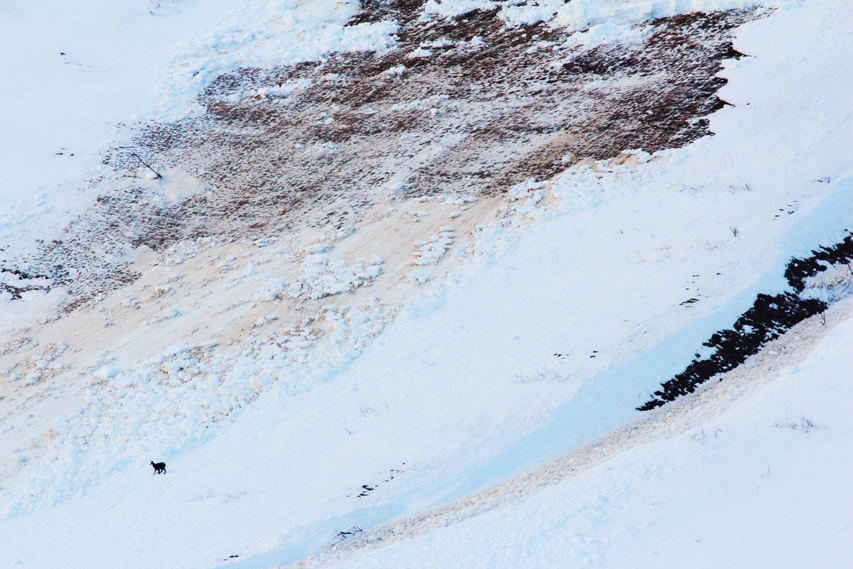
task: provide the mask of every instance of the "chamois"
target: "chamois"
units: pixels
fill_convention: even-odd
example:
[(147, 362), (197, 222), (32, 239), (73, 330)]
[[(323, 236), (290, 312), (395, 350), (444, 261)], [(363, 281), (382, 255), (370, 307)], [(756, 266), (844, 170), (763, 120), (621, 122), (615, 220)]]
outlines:
[(154, 463), (153, 461), (149, 462), (154, 469), (154, 473), (152, 474), (156, 474), (160, 473), (165, 474), (166, 472), (166, 466), (164, 462)]

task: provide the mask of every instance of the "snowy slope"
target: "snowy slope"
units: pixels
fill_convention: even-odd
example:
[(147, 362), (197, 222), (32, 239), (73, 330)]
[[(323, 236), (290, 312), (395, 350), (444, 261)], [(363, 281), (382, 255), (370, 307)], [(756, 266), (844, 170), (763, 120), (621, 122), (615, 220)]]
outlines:
[(240, 3), (235, 1), (199, 2), (153, 2), (141, 0), (122, 3), (101, 1), (84, 3), (61, 1), (47, 4), (21, 1), (4, 2), (0, 10), (0, 116), (0, 203), (2, 210), (0, 241), (6, 253), (31, 249), (35, 239), (52, 238), (62, 224), (81, 211), (95, 198), (86, 180), (98, 176), (98, 153), (115, 137), (121, 140), (128, 132), (116, 130), (118, 123), (131, 124), (159, 105), (153, 81), (179, 41), (193, 37), (223, 18)]
[[(475, 497), (419, 523), (403, 520), (367, 537), (361, 554), (334, 567), (360, 568), (373, 567), (703, 567), (707, 566), (804, 567), (818, 560), (821, 567), (846, 568), (851, 565), (851, 500), (848, 481), (853, 468), (845, 452), (851, 432), (850, 407), (853, 394), (847, 374), (851, 362), (849, 346), (853, 338), (848, 300), (828, 317), (828, 327), (842, 321), (832, 332), (816, 318), (767, 350), (761, 357), (763, 363), (726, 377), (688, 402), (644, 422), (634, 420), (618, 431), (623, 437), (616, 445), (606, 439), (586, 450), (588, 457), (532, 471), (507, 488)], [(777, 369), (780, 352), (799, 365)], [(617, 447), (595, 460), (597, 447)]]
[[(6, 356), (22, 360), (6, 369), (0, 447), (8, 456), (1, 483), (0, 560), (31, 567), (186, 567), (282, 565), (346, 544), (347, 534), (410, 516), (475, 493), (575, 449), (638, 416), (636, 409), (662, 381), (683, 369), (710, 334), (731, 324), (759, 294), (783, 291), (785, 262), (838, 240), (850, 223), (852, 119), (845, 95), (853, 83), (847, 62), (852, 13), (815, 0), (785, 7), (739, 29), (734, 47), (752, 57), (727, 61), (721, 98), (733, 104), (711, 116), (712, 137), (653, 156), (634, 150), (610, 162), (580, 164), (555, 179), (521, 183), (502, 197), (467, 202), (449, 198), (381, 204), (354, 233), (282, 235), (276, 242), (196, 240), (157, 254), (141, 251), (133, 260), (142, 277), (137, 282), (64, 319), (43, 322), (6, 337)], [(774, 475), (754, 501), (758, 521), (780, 517), (773, 495), (819, 476), (825, 488), (811, 494), (810, 520), (825, 516), (819, 538), (842, 567), (849, 512), (830, 499), (844, 489), (832, 470), (851, 466), (827, 450), (849, 439), (843, 410), (850, 391), (838, 379), (813, 392), (802, 384), (832, 374), (848, 361), (849, 326), (843, 323), (814, 362), (732, 405), (727, 415), (675, 423), (689, 434), (639, 446), (538, 495), (445, 530), (348, 561), (359, 566), (561, 565), (566, 556), (582, 564), (637, 562), (684, 559), (698, 547), (741, 531), (704, 529), (723, 515), (706, 496), (730, 490), (733, 504), (742, 503), (767, 464)], [(237, 41), (222, 64), (203, 45), (186, 47), (204, 70), (240, 64), (253, 41), (287, 59), (286, 45), (263, 35)], [(812, 417), (816, 430), (773, 429), (769, 461), (743, 459), (765, 443), (772, 421), (782, 422)], [(764, 553), (774, 542), (741, 538), (735, 551), (745, 563)], [(648, 503), (663, 489), (682, 492), (671, 499), (690, 506), (661, 513)], [(643, 5), (617, 24), (688, 8)], [(689, 481), (707, 468), (719, 475), (692, 494)], [(168, 475), (152, 478), (148, 460), (167, 460)], [(810, 451), (819, 462), (798, 469), (797, 458)], [(249, 7), (240, 21), (270, 22)], [(678, 527), (682, 540), (655, 542)], [(202, 36), (221, 40), (227, 23)], [(521, 525), (530, 530), (510, 537), (503, 528)], [(752, 467), (736, 484), (716, 484)], [(848, 316), (839, 306), (828, 325)], [(612, 41), (623, 32), (597, 28)], [(808, 409), (785, 407), (792, 398)], [(732, 436), (710, 439), (717, 428)], [(664, 459), (681, 454), (678, 466)], [(447, 558), (433, 555), (439, 543)]]
[(275, 2), (235, 0), (138, 0), (122, 3), (103, 1), (81, 3), (62, 1), (45, 4), (14, 0), (0, 6), (0, 128), (4, 134), (0, 139), (0, 246), (5, 257), (34, 250), (34, 240), (55, 238), (64, 224), (84, 210), (104, 188), (102, 179), (110, 173), (100, 164), (103, 153), (115, 145), (127, 143), (138, 126), (155, 118), (187, 116), (197, 94), (216, 74), (236, 66), (260, 65), (272, 59), (285, 63), (316, 59), (330, 50), (374, 48), (387, 41), (388, 28), (371, 34), (369, 26), (346, 32), (342, 26), (357, 9), (357, 2)]
[[(850, 547), (853, 498), (849, 492), (850, 460), (842, 451), (849, 442), (851, 392), (847, 371), (851, 364), (850, 302), (845, 301), (822, 320), (816, 316), (770, 346), (749, 364), (693, 396), (629, 423), (561, 461), (534, 470), (508, 484), (421, 517), (394, 522), (358, 540), (361, 545), (343, 555), (363, 554), (337, 567), (544, 567), (548, 566), (645, 567), (713, 566), (800, 567), (818, 561), (822, 567), (848, 567), (853, 561)], [(834, 4), (806, 3), (802, 6), (750, 26), (740, 34), (737, 48), (758, 57), (774, 52), (778, 59), (765, 67), (764, 81), (777, 102), (791, 61), (802, 63), (801, 73), (832, 78), (816, 88), (820, 112), (850, 84), (851, 77), (839, 73), (830, 53), (842, 58), (850, 49), (850, 13), (838, 13)], [(802, 154), (849, 168), (849, 155), (836, 160), (837, 145)], [(736, 80), (722, 94), (727, 101), (756, 104), (756, 99), (745, 100)], [(791, 131), (787, 140), (823, 138), (803, 124)], [(751, 79), (763, 76), (759, 62), (749, 69)], [(783, 114), (792, 120), (807, 113), (787, 112)], [(811, 41), (826, 33), (827, 43)], [(839, 107), (837, 117), (851, 116)], [(821, 341), (828, 328), (837, 327)], [(714, 124), (719, 135), (727, 131)]]

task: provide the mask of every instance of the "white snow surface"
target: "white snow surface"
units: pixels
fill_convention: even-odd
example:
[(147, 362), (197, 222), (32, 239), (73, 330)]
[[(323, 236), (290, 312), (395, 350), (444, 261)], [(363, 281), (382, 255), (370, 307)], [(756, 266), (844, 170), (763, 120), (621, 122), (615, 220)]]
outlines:
[(37, 239), (48, 240), (97, 196), (101, 179), (110, 174), (100, 165), (99, 153), (133, 135), (130, 128), (154, 119), (177, 119), (195, 111), (194, 99), (200, 90), (219, 74), (240, 66), (264, 66), (314, 60), (331, 51), (374, 50), (392, 45), (393, 21), (347, 27), (342, 26), (359, 9), (357, 0), (169, 0), (133, 0), (119, 3), (102, 0), (81, 3), (64, 0), (47, 3), (6, 0), (0, 6), (0, 237), (0, 254), (34, 250)]
[[(834, 329), (800, 365), (749, 377), (735, 389), (746, 392), (733, 401), (722, 395), (710, 396), (704, 404), (711, 412), (661, 414), (658, 433), (556, 484), (536, 470), (522, 476), (518, 484), (543, 488), (504, 507), (490, 507), (489, 501), (501, 502), (502, 494), (484, 495), (479, 504), (485, 513), (466, 518), (465, 509), (477, 510), (469, 503), (457, 505), (456, 524), (441, 528), (440, 517), (431, 532), (419, 534), (417, 525), (390, 524), (381, 537), (394, 543), (383, 549), (370, 549), (334, 566), (347, 569), (436, 567), (449, 568), (534, 567), (691, 567), (724, 566), (768, 568), (809, 566), (819, 557), (821, 567), (842, 569), (853, 563), (849, 480), (853, 464), (845, 451), (853, 425), (849, 411), (853, 398), (853, 384), (845, 378), (850, 365), (853, 322), (849, 319), (850, 301), (845, 302), (848, 319)], [(414, 533), (412, 539), (394, 537)]]
[(0, 4), (0, 197), (0, 246), (6, 252), (31, 250), (34, 240), (49, 238), (94, 199), (93, 190), (83, 181), (100, 175), (98, 154), (112, 139), (122, 140), (128, 132), (117, 128), (118, 123), (132, 123), (158, 105), (152, 84), (178, 41), (206, 30), (244, 0), (227, 0), (175, 2), (152, 14), (161, 3), (137, 0), (127, 2), (59, 0), (47, 3), (12, 0)]
[[(350, 305), (345, 296), (381, 278), (382, 259), (347, 261), (328, 250), (304, 251), (293, 275), (245, 262), (233, 282), (251, 285), (257, 297), (232, 302), (331, 297), (322, 315), (329, 332), (316, 339), (305, 325), (254, 338), (207, 358), (216, 342), (172, 343), (135, 359), (93, 363), (81, 403), (55, 421), (56, 436), (45, 453), (32, 445), (0, 458), (0, 567), (270, 567), (312, 556), (321, 564), (339, 532), (370, 528), (446, 505), (548, 462), (630, 420), (659, 382), (682, 370), (708, 335), (731, 324), (759, 293), (781, 292), (786, 260), (843, 237), (853, 210), (852, 7), (827, 0), (803, 0), (739, 28), (735, 48), (751, 57), (726, 62), (721, 98), (733, 104), (710, 117), (713, 135), (684, 148), (616, 163), (572, 168), (555, 181), (531, 181), (511, 189), (497, 219), (477, 225), (463, 245), (456, 216), (429, 239), (405, 244), (411, 288), (399, 310), (375, 296)], [(837, 326), (805, 362), (763, 373), (761, 381), (715, 415), (688, 422), (672, 416), (673, 435), (647, 440), (558, 484), (460, 523), (381, 547), (360, 548), (341, 560), (350, 567), (643, 566), (801, 566), (818, 558), (822, 567), (851, 566), (851, 458), (850, 387), (847, 373), (853, 361), (848, 301), (842, 300), (827, 326)], [(228, 66), (300, 61), (333, 50), (388, 46), (394, 26), (382, 24), (350, 32), (340, 26), (356, 7), (332, 2), (231, 4), (221, 2), (174, 4), (152, 16), (152, 5), (5, 3), (0, 10), (0, 68), (6, 80), (0, 90), (4, 138), (1, 187), (3, 243), (24, 250), (93, 198), (78, 186), (115, 124), (134, 114), (186, 112), (188, 96)], [(736, 5), (722, 2), (532, 3), (528, 11), (505, 9), (508, 22), (542, 18), (581, 29), (600, 24), (601, 37), (617, 38), (631, 21), (699, 8)], [(844, 299), (850, 279), (841, 271), (809, 283), (817, 298)], [(60, 344), (33, 365), (32, 377), (3, 376), (3, 382), (34, 381), (62, 369)], [(164, 305), (160, 321), (208, 318), (195, 306), (175, 300)], [(464, 13), (461, 1), (427, 4), (425, 18)], [(77, 145), (82, 166), (54, 165), (56, 151)], [(25, 424), (13, 431), (0, 422), (0, 437), (29, 442)], [(167, 460), (168, 475), (152, 476), (148, 460)], [(181, 280), (173, 278), (155, 293), (169, 299)], [(79, 64), (50, 62), (61, 50), (76, 58)], [(51, 81), (40, 73), (57, 66)], [(157, 50), (142, 49), (157, 37)]]

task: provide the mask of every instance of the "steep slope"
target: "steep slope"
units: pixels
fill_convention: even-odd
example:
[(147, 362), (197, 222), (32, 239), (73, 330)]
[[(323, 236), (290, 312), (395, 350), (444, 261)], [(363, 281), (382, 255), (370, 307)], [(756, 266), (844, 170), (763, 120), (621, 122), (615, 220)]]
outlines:
[[(851, 565), (851, 496), (847, 479), (852, 467), (849, 456), (837, 450), (847, 446), (852, 428), (849, 412), (853, 394), (846, 372), (851, 362), (851, 305), (848, 299), (822, 321), (817, 318), (794, 329), (743, 367), (659, 412), (647, 413), (564, 457), (466, 499), (370, 530), (345, 536), (329, 552), (288, 567), (465, 567), (675, 567), (735, 564), (756, 567), (806, 566), (818, 559), (823, 567), (840, 568)], [(270, 556), (241, 566), (267, 567)]]
[[(579, 7), (447, 4), (369, 5), (346, 25), (312, 16), (309, 3), (295, 6), (282, 34), (233, 32), (246, 41), (223, 49), (231, 21), (210, 33), (216, 42), (189, 49), (193, 77), (218, 77), (200, 94), (194, 115), (142, 127), (136, 140), (109, 153), (114, 185), (55, 242), (7, 266), (23, 299), (9, 301), (2, 357), (0, 454), (4, 455), (0, 529), (3, 560), (33, 566), (210, 566), (221, 561), (253, 567), (287, 563), (340, 545), (363, 530), (457, 500), (564, 454), (633, 418), (658, 385), (707, 353), (701, 344), (752, 306), (758, 294), (783, 293), (788, 260), (839, 241), (849, 225), (850, 187), (850, 117), (845, 100), (846, 14), (830, 15), (809, 5), (775, 12), (752, 9), (678, 16), (665, 6), (626, 5), (576, 29)], [(290, 46), (296, 35), (327, 40), (314, 51), (276, 52), (287, 63), (233, 70), (248, 49)], [(803, 294), (847, 295), (843, 271), (806, 281)], [(237, 21), (279, 25), (278, 12), (245, 11)], [(821, 104), (804, 104), (801, 85), (824, 69), (811, 93)], [(367, 37), (376, 42), (376, 52), (343, 52)], [(150, 460), (168, 462), (167, 476), (151, 477)], [(799, 32), (798, 42), (783, 42), (780, 29)], [(306, 54), (325, 54), (319, 63), (297, 62)]]

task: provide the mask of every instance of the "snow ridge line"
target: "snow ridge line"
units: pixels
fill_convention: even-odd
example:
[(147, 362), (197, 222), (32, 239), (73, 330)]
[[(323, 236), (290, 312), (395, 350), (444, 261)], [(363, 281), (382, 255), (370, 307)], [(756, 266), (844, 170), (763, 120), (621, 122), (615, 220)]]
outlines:
[(743, 364), (721, 376), (719, 381), (702, 385), (698, 390), (641, 415), (553, 461), (544, 464), (504, 482), (451, 503), (391, 522), (353, 536), (332, 546), (329, 551), (284, 565), (280, 569), (326, 566), (349, 559), (371, 550), (388, 546), (424, 535), (435, 529), (446, 527), (515, 503), (575, 476), (637, 446), (685, 434), (710, 418), (735, 406), (779, 377), (779, 372), (804, 360), (835, 327), (853, 315), (853, 302), (848, 301), (839, 303), (825, 313), (805, 319), (765, 346)]

